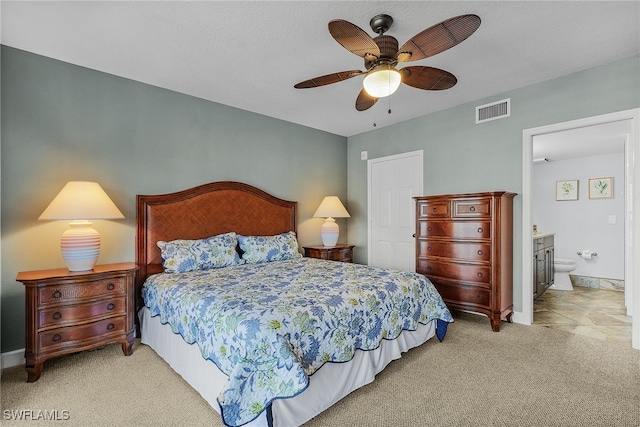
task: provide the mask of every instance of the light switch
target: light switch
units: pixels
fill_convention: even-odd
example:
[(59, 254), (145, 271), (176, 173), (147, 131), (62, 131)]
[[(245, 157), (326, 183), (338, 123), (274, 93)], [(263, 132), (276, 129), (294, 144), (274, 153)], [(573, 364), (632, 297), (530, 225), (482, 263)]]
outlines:
[(608, 223), (611, 224), (615, 224), (617, 223), (617, 219), (616, 215), (609, 215), (608, 218)]
[(367, 160), (368, 158), (368, 152), (366, 151), (362, 151), (361, 154), (361, 160)]

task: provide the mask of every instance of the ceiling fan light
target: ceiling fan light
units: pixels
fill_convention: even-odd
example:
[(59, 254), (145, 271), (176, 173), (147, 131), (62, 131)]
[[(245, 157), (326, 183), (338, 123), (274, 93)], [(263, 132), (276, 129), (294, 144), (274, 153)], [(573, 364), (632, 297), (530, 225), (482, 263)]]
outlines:
[(371, 96), (375, 98), (380, 98), (388, 96), (394, 93), (400, 85), (401, 81), (401, 75), (394, 67), (385, 67), (374, 71), (367, 74), (363, 81), (363, 85), (366, 92)]

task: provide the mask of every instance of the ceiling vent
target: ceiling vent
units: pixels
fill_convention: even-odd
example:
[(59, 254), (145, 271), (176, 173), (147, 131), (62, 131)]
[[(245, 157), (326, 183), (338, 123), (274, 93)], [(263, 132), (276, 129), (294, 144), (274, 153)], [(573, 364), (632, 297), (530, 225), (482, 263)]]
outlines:
[(498, 119), (504, 118), (510, 116), (510, 98), (484, 105), (476, 107), (476, 124)]

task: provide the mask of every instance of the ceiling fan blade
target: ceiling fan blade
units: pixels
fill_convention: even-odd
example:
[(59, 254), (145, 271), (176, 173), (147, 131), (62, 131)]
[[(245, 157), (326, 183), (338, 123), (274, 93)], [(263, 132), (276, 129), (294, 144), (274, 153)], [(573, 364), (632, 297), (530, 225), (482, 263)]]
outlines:
[(312, 88), (326, 85), (343, 81), (356, 76), (363, 74), (363, 72), (359, 70), (349, 70), (317, 77), (298, 83), (293, 87), (298, 89), (305, 88)]
[(366, 110), (370, 108), (376, 103), (378, 99), (371, 96), (366, 92), (364, 87), (360, 92), (356, 100), (356, 110), (361, 111)]
[(419, 89), (430, 90), (442, 90), (452, 88), (457, 82), (457, 78), (452, 74), (446, 71), (437, 68), (422, 66), (413, 66), (409, 67), (406, 67), (399, 70), (402, 76), (402, 82), (408, 85)]
[(454, 17), (441, 22), (421, 32), (413, 37), (398, 49), (398, 62), (406, 62), (418, 60), (433, 56), (446, 50), (462, 42), (474, 33), (481, 24), (481, 20), (479, 16), (471, 14)]
[(369, 61), (374, 61), (380, 57), (380, 49), (372, 38), (363, 30), (357, 26), (345, 20), (333, 20), (328, 23), (329, 32), (336, 41), (349, 51)]

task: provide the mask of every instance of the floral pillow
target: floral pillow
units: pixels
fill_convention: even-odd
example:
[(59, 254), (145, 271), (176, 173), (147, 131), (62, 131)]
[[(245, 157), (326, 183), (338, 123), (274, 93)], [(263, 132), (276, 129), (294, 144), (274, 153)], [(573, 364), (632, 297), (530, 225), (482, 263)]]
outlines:
[(299, 250), (296, 235), (293, 231), (273, 236), (245, 236), (239, 235), (237, 236), (241, 251), (243, 252), (242, 257), (245, 263), (256, 263), (290, 259), (303, 257)]
[(161, 251), (162, 262), (166, 273), (178, 273), (224, 267), (243, 263), (242, 262), (236, 250), (237, 244), (237, 235), (233, 232), (223, 234), (198, 240), (190, 240), (158, 241), (157, 244)]

